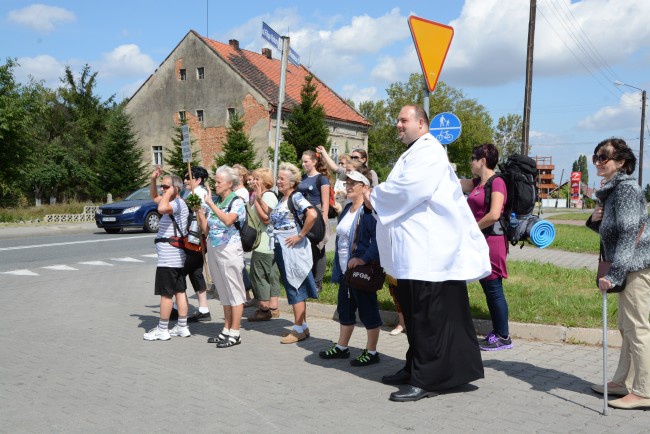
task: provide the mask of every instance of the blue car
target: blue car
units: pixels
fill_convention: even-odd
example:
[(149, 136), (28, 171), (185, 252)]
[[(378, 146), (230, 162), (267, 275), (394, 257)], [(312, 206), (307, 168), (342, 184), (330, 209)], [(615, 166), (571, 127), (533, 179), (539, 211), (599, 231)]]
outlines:
[(147, 232), (157, 232), (160, 220), (160, 215), (157, 210), (158, 206), (150, 197), (149, 192), (149, 186), (138, 190), (129, 195), (122, 201), (100, 206), (95, 215), (96, 224), (98, 228), (102, 228), (108, 233), (118, 233), (124, 228), (141, 228)]

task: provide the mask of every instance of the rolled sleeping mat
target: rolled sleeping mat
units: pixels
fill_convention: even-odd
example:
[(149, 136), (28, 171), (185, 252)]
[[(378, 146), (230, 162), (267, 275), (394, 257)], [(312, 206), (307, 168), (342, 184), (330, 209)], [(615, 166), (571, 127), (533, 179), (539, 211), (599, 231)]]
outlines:
[(527, 234), (528, 238), (533, 244), (542, 249), (551, 245), (555, 237), (555, 229), (553, 223), (545, 220), (537, 219), (531, 219), (528, 223)]

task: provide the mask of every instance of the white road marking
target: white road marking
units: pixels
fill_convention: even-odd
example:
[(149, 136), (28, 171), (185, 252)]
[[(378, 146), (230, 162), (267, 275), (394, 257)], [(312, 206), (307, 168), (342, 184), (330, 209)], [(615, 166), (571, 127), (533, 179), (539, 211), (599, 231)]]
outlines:
[(109, 263), (102, 261), (88, 261), (86, 262), (78, 262), (78, 264), (87, 265), (106, 266), (113, 266), (114, 264)]
[(97, 243), (104, 242), (119, 241), (130, 240), (144, 238), (150, 238), (154, 236), (153, 233), (152, 235), (128, 236), (112, 238), (103, 239), (99, 239), (80, 241), (67, 242), (47, 244), (31, 245), (8, 247), (0, 248), (0, 251), (5, 251), (26, 249), (35, 248), (49, 247), (69, 245), (82, 244)]
[(156, 258), (159, 256), (156, 254), (148, 254), (146, 255), (141, 255), (142, 257), (151, 258)]
[(111, 258), (112, 261), (129, 262), (139, 262), (141, 263), (145, 261), (130, 257), (124, 257), (122, 258)]
[(78, 271), (78, 269), (65, 265), (54, 265), (52, 266), (48, 266), (40, 267), (40, 268), (52, 270), (61, 271)]
[(21, 269), (23, 270), (16, 270), (4, 272), (0, 273), (2, 274), (17, 275), (24, 276), (36, 276), (40, 275), (38, 274), (26, 269)]

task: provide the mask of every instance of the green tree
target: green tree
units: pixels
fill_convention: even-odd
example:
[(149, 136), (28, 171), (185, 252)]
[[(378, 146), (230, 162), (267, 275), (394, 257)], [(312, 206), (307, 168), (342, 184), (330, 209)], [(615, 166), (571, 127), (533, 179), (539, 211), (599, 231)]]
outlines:
[[(299, 163), (295, 148), (291, 145), (286, 142), (281, 142), (279, 148), (278, 162), (288, 162), (298, 166), (299, 168)], [(274, 162), (274, 155), (275, 151), (274, 147), (269, 147), (267, 150), (267, 154), (270, 162)]]
[(495, 130), (494, 141), (499, 151), (501, 163), (502, 162), (506, 161), (509, 156), (521, 153), (523, 124), (521, 115), (509, 114), (507, 116), (503, 116), (498, 119), (497, 125)]
[(313, 150), (318, 146), (328, 146), (328, 129), (325, 123), (325, 113), (322, 105), (317, 102), (318, 93), (316, 90), (316, 85), (312, 83), (314, 77), (308, 74), (305, 78), (305, 83), (301, 90), (301, 99), (300, 104), (294, 106), (287, 121), (287, 128), (283, 133), (284, 140), (295, 148), (297, 154), (300, 158), (303, 152), (309, 149)]
[(572, 172), (578, 172), (580, 171), (580, 167), (578, 161), (579, 160), (574, 160), (573, 164), (572, 165)]
[(644, 189), (644, 194), (647, 202), (650, 202), (650, 184), (646, 184), (645, 188)]
[(27, 179), (25, 168), (26, 163), (30, 158), (33, 144), (30, 139), (30, 116), (22, 94), (20, 86), (15, 80), (13, 71), (17, 64), (15, 60), (7, 59), (6, 63), (0, 66), (0, 162), (0, 206), (12, 206), (17, 204), (19, 198), (23, 193), (24, 184)]
[(579, 171), (582, 173), (581, 178), (582, 182), (586, 185), (588, 185), (589, 179), (588, 164), (586, 155), (582, 154), (578, 157), (578, 161)]
[[(172, 150), (164, 159), (164, 161), (168, 166), (171, 173), (178, 176), (182, 179), (187, 171), (187, 162), (183, 162), (182, 149), (182, 133), (181, 126), (187, 123), (183, 120), (180, 125), (174, 127), (175, 136), (172, 139)], [(191, 155), (191, 166), (197, 166), (201, 164), (196, 158), (198, 151), (193, 151)], [(190, 130), (190, 145), (192, 149), (194, 146), (195, 140), (192, 139)]]
[(147, 177), (146, 171), (147, 167), (143, 160), (143, 149), (139, 147), (136, 137), (132, 129), (132, 120), (121, 104), (109, 116), (106, 133), (98, 160), (98, 177), (104, 193), (110, 193), (115, 197), (122, 197), (126, 194), (143, 186)]
[(244, 130), (245, 124), (239, 113), (235, 111), (231, 117), (227, 131), (226, 143), (223, 145), (222, 152), (214, 158), (215, 168), (224, 165), (232, 166), (236, 164), (240, 164), (250, 170), (260, 167), (260, 163), (256, 160), (257, 155), (255, 151), (253, 142)]

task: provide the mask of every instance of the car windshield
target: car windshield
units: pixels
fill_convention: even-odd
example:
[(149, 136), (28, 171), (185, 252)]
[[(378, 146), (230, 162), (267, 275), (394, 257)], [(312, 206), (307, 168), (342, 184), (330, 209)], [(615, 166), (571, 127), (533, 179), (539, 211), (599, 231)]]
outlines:
[(149, 187), (145, 187), (135, 191), (125, 198), (124, 200), (151, 200), (149, 193)]

